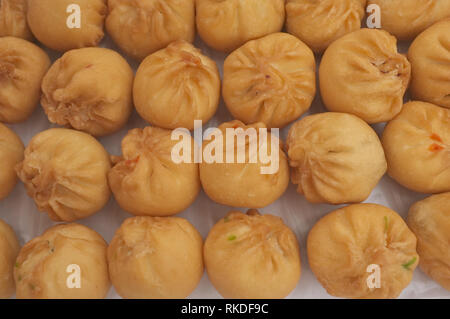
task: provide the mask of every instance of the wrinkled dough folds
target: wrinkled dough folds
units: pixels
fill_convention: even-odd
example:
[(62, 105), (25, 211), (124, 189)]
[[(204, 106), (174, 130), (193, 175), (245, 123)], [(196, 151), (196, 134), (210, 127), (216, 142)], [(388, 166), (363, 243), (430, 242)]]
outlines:
[(261, 215), (255, 210), (249, 210), (246, 214), (236, 211), (229, 212), (226, 217), (218, 221), (211, 230), (205, 242), (204, 253), (206, 266), (209, 278), (215, 287), (224, 298), (251, 299), (257, 298), (266, 299), (285, 298), (296, 286), (301, 276), (301, 267), (299, 246), (295, 235), (289, 227), (284, 224), (281, 218), (269, 214)]
[(408, 224), (417, 237), (418, 241), (417, 250), (420, 257), (420, 268), (430, 277), (446, 289), (450, 291), (450, 252), (449, 248), (450, 238), (450, 193), (442, 193), (444, 194), (434, 195), (416, 203), (410, 208), (408, 216)]
[(193, 42), (195, 35), (195, 15), (194, 0), (108, 0), (109, 13), (106, 22), (106, 28), (113, 39), (125, 53), (138, 60), (142, 60), (150, 54), (165, 47), (172, 42), (179, 40), (184, 40), (189, 42)]
[(319, 1), (311, 0), (287, 0), (286, 8), (287, 20), (287, 29), (289, 33), (293, 34), (303, 41), (314, 51), (319, 53), (325, 50), (333, 41), (346, 34), (360, 29), (362, 20), (365, 14), (365, 8), (366, 0), (323, 0)]
[(408, 86), (411, 72), (410, 64), (405, 56), (397, 52), (397, 46), (396, 39), (385, 31), (374, 29), (363, 29), (351, 33), (333, 42), (325, 52), (320, 67), (320, 85), (322, 98), (325, 105), (330, 111), (349, 113), (356, 115), (371, 124), (390, 120), (400, 112), (403, 104), (403, 97)]
[[(85, 226), (73, 223), (71, 224), (62, 224), (51, 227), (41, 235), (26, 243), (19, 253), (14, 269), (14, 276), (17, 288), (16, 295), (18, 299), (98, 299), (105, 298), (110, 286), (106, 254), (107, 245), (103, 238), (95, 231)], [(78, 265), (79, 270), (81, 288), (69, 288), (67, 284), (69, 274), (67, 270), (69, 265)]]
[(284, 23), (285, 15), (284, 0), (226, 0), (222, 1), (212, 0), (196, 0), (196, 20), (198, 32), (204, 41), (211, 47), (217, 50), (228, 52), (232, 51), (250, 40), (258, 38), (272, 33), (281, 31)]
[(411, 93), (416, 99), (421, 100), (438, 105), (443, 107), (450, 108), (450, 20), (449, 18), (432, 26), (417, 37), (409, 49), (408, 57), (411, 62), (412, 70)]
[[(143, 129), (132, 129), (122, 141), (122, 156), (114, 158), (115, 165), (108, 174), (110, 186), (116, 199), (121, 207), (132, 214), (138, 215), (165, 216), (177, 214), (190, 206), (197, 196), (200, 190), (198, 164), (194, 163), (193, 156), (191, 163), (183, 163), (177, 164), (173, 161), (171, 151), (178, 141), (171, 139), (172, 131), (153, 127), (147, 127)], [(194, 141), (191, 137), (187, 136), (193, 150)]]
[(184, 41), (178, 41), (171, 44), (166, 48), (151, 55), (144, 60), (138, 69), (134, 86), (134, 99), (137, 111), (143, 118), (152, 124), (166, 129), (186, 128), (190, 130), (194, 129), (194, 120), (201, 120), (204, 124), (210, 120), (218, 108), (220, 95), (220, 76), (217, 66), (214, 61), (204, 55), (192, 45)]
[(10, 298), (15, 291), (15, 284), (13, 275), (16, 258), (19, 253), (20, 247), (17, 237), (12, 227), (0, 219), (0, 299)]
[(50, 65), (50, 60), (47, 54), (40, 48), (34, 44), (23, 39), (12, 37), (4, 37), (0, 39), (0, 122), (13, 123), (23, 122), (30, 116), (37, 106), (39, 101), (41, 81)]
[(411, 40), (427, 28), (436, 22), (442, 19), (450, 16), (450, 0), (368, 0), (368, 5), (375, 4), (379, 6), (381, 10), (382, 23), (381, 27), (401, 40)]
[(33, 138), (25, 150), (24, 161), (17, 165), (16, 169), (19, 177), (25, 185), (29, 196), (33, 198), (39, 210), (43, 212), (47, 212), (50, 218), (55, 221), (73, 221), (90, 216), (100, 210), (108, 201), (110, 193), (106, 175), (110, 167), (109, 156), (100, 143), (88, 134), (66, 129), (50, 129), (40, 133)]
[(112, 50), (101, 48), (83, 48), (69, 51), (54, 63), (44, 78), (42, 85), (42, 92), (41, 103), (50, 121), (60, 125), (69, 126), (96, 136), (102, 136), (114, 133), (125, 125), (132, 111), (132, 95), (133, 71), (126, 61), (118, 54)]
[[(287, 189), (289, 182), (289, 169), (286, 156), (281, 147), (281, 143), (277, 137), (272, 136), (268, 131), (266, 135), (260, 133), (260, 129), (267, 129), (263, 123), (247, 125), (239, 121), (232, 121), (221, 124), (217, 129), (223, 137), (222, 151), (217, 144), (213, 153), (222, 152), (222, 162), (212, 162), (203, 161), (200, 165), (200, 177), (203, 189), (211, 199), (221, 204), (236, 207), (242, 207), (259, 208), (267, 206), (277, 200)], [(226, 138), (226, 129), (242, 129), (234, 132), (244, 138), (247, 130), (254, 130), (256, 137), (255, 148), (258, 153), (264, 146), (270, 163), (264, 163), (259, 155), (254, 162), (250, 162), (250, 144), (249, 137), (245, 138), (245, 155), (244, 163), (237, 162), (238, 142), (233, 144), (228, 156), (230, 157), (232, 148), (234, 157), (232, 164), (227, 161), (227, 143), (233, 143)], [(212, 148), (211, 143), (216, 140), (214, 136), (209, 140), (205, 140), (203, 144), (203, 150)], [(267, 169), (269, 174), (262, 174), (263, 167)], [(273, 146), (279, 148), (278, 156)], [(241, 155), (244, 153), (240, 148)], [(272, 167), (273, 171), (268, 168)]]
[(116, 233), (108, 249), (108, 258), (111, 280), (117, 292), (124, 298), (156, 299), (185, 298), (195, 289), (203, 275), (203, 240), (198, 231), (185, 219), (174, 217), (156, 217), (141, 216), (126, 219)]
[(20, 38), (27, 40), (32, 40), (33, 37), (28, 27), (26, 16), (26, 11), (27, 7), (26, 0), (2, 0), (0, 3), (0, 36), (12, 36)]
[(0, 176), (0, 200), (1, 200), (7, 197), (13, 189), (16, 184), (18, 179), (15, 170), (16, 165), (23, 160), (24, 152), (24, 146), (19, 136), (18, 136), (10, 129), (6, 126), (0, 123), (0, 161), (1, 165)]
[(292, 169), (291, 174), (292, 182), (298, 186), (297, 191), (305, 196), (308, 201), (315, 203), (325, 202), (335, 204), (358, 202), (365, 201), (386, 171), (387, 165), (382, 145), (375, 131), (363, 121), (353, 115), (329, 112), (306, 117), (293, 125), (290, 130), (287, 142), (287, 152)]
[(386, 154), (388, 165), (388, 174), (402, 185), (417, 192), (428, 193), (438, 193), (450, 191), (450, 110), (423, 102), (411, 102), (404, 105), (402, 112), (392, 121), (385, 128), (382, 141)]
[[(409, 229), (400, 215), (386, 207), (374, 204), (355, 204), (332, 212), (321, 219), (311, 230), (308, 236), (307, 243), (308, 258), (311, 270), (328, 293), (336, 297), (366, 299), (376, 299), (397, 298), (405, 287), (411, 282), (414, 270), (420, 261), (416, 251), (416, 237)], [(380, 269), (380, 288), (369, 288), (368, 279), (373, 283), (373, 279), (368, 277), (374, 274), (374, 270), (368, 271), (369, 265), (378, 265)]]
[[(28, 0), (27, 15), (27, 20), (30, 28), (34, 36), (43, 44), (51, 49), (63, 52), (73, 49), (85, 47), (93, 47), (98, 45), (105, 35), (103, 30), (105, 17), (108, 10), (106, 0)], [(67, 23), (74, 23), (73, 15), (76, 11), (67, 12), (67, 9), (73, 4), (79, 6), (81, 16), (80, 27), (69, 28)]]
[(283, 127), (300, 116), (309, 109), (316, 92), (315, 73), (315, 62), (313, 53), (306, 45), (293, 36), (283, 33), (276, 33), (257, 40), (251, 41), (232, 53), (225, 61), (224, 70), (223, 96), (227, 106), (234, 117), (248, 124), (263, 122), (269, 127)]

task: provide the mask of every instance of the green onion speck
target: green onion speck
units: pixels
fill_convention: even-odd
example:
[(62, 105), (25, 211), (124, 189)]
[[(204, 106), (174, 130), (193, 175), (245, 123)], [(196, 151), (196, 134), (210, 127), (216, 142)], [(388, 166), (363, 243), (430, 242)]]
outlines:
[(229, 241), (233, 241), (236, 240), (237, 237), (234, 235), (230, 235), (228, 238)]
[(411, 260), (404, 264), (402, 264), (402, 267), (408, 270), (411, 270), (410, 267), (411, 266), (416, 262), (417, 258), (418, 257), (413, 257)]

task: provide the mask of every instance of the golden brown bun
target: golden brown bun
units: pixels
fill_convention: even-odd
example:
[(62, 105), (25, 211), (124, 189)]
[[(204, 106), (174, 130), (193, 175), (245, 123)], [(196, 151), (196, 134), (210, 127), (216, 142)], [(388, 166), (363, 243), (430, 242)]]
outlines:
[(307, 44), (313, 51), (318, 53), (322, 52), (335, 40), (346, 34), (361, 28), (361, 21), (365, 15), (365, 10), (366, 0), (322, 0), (318, 1), (304, 0), (286, 0), (286, 11), (287, 19), (286, 24), (288, 32), (296, 36)]
[(291, 178), (293, 183), (298, 185), (297, 190), (300, 194), (304, 194), (307, 200), (314, 203), (323, 203), (338, 204), (360, 202), (366, 200), (381, 178), (386, 173), (387, 165), (382, 145), (376, 133), (367, 123), (355, 116), (349, 114), (330, 112), (308, 116), (297, 122), (290, 129), (286, 145), (287, 152), (292, 169)]
[(102, 136), (111, 134), (122, 128), (126, 123), (131, 113), (133, 107), (132, 102), (133, 71), (126, 61), (116, 52), (108, 49), (100, 48), (83, 48), (66, 52), (63, 56), (54, 63), (43, 79), (41, 104), (50, 121), (60, 125), (69, 126), (96, 136)]
[(368, 5), (375, 4), (381, 7), (381, 27), (395, 36), (400, 40), (411, 40), (428, 27), (434, 23), (442, 19), (450, 16), (450, 0), (368, 0)]
[(98, 141), (88, 134), (74, 130), (54, 128), (44, 131), (34, 136), (25, 150), (24, 161), (16, 166), (17, 174), (24, 184), (30, 197), (33, 198), (39, 210), (47, 213), (52, 220), (69, 222), (88, 217), (94, 214), (103, 208), (109, 199), (110, 191), (107, 180), (107, 173), (110, 168), (109, 155)]
[(0, 40), (0, 77), (1, 81), (0, 92), (0, 99), (2, 102), (0, 105), (0, 122), (11, 123), (15, 123), (22, 122), (29, 118), (39, 103), (41, 82), (50, 65), (50, 60), (47, 54), (40, 48), (34, 44), (23, 39), (12, 37), (2, 37)]
[(196, 0), (196, 21), (198, 32), (203, 40), (211, 47), (219, 51), (230, 52), (234, 50), (250, 40), (256, 39), (272, 33), (281, 31), (285, 20), (285, 15), (284, 0), (227, 0), (223, 1), (211, 0)]
[(247, 124), (263, 122), (270, 128), (282, 128), (299, 117), (309, 109), (316, 93), (315, 62), (313, 53), (305, 44), (293, 36), (286, 33), (275, 33), (259, 39), (248, 42), (228, 56), (225, 61), (224, 70), (223, 97), (229, 110), (235, 118)]
[[(173, 160), (172, 151), (179, 141), (171, 139), (172, 131), (154, 127), (147, 127), (143, 129), (134, 129), (128, 132), (122, 142), (122, 156), (113, 158), (114, 165), (108, 174), (109, 183), (116, 200), (123, 209), (135, 215), (166, 216), (177, 214), (190, 206), (196, 198), (200, 190), (200, 184), (198, 163), (194, 163), (193, 152), (191, 162), (178, 164)], [(195, 142), (190, 135), (186, 133), (187, 140), (191, 142), (192, 149)]]
[(150, 54), (156, 51), (164, 48), (172, 42), (179, 40), (184, 40), (189, 42), (193, 42), (195, 37), (195, 11), (194, 0), (108, 0), (108, 4), (109, 12), (106, 21), (106, 28), (109, 34), (117, 45), (128, 55), (137, 60), (142, 60)]
[(19, 253), (20, 247), (18, 240), (14, 231), (10, 226), (0, 219), (0, 299), (4, 299), (12, 296), (15, 290), (14, 276), (13, 275), (15, 264), (16, 258)]
[[(216, 131), (221, 132), (223, 137), (222, 154), (223, 163), (212, 163), (205, 160), (200, 164), (200, 178), (204, 190), (209, 197), (216, 202), (225, 205), (236, 207), (261, 208), (269, 205), (281, 197), (287, 188), (289, 183), (289, 169), (287, 159), (285, 154), (281, 148), (281, 142), (275, 143), (278, 148), (278, 156), (273, 152), (271, 143), (272, 135), (268, 132), (265, 140), (258, 130), (266, 128), (263, 123), (258, 123), (250, 125), (246, 125), (239, 121), (232, 121), (221, 124)], [(239, 146), (236, 138), (234, 138), (234, 158), (233, 163), (226, 162), (227, 152), (227, 143), (231, 144), (226, 135), (227, 128), (233, 129), (238, 128), (243, 130), (243, 132), (236, 131), (237, 135), (244, 137), (246, 129), (254, 129), (258, 140), (257, 143), (253, 143), (260, 153), (261, 148), (259, 144), (267, 148), (267, 153), (275, 158), (272, 164), (273, 171), (268, 174), (263, 174), (262, 169), (270, 167), (270, 163), (263, 163), (260, 156), (256, 157), (254, 163), (251, 162), (249, 152), (250, 148), (249, 137), (245, 138), (245, 156), (244, 163), (239, 163), (237, 156)], [(203, 149), (209, 148), (214, 145), (211, 140), (205, 140), (203, 144)], [(278, 165), (278, 170), (275, 171), (275, 165)], [(277, 141), (274, 135), (272, 140)], [(217, 153), (221, 151), (218, 147)], [(229, 152), (229, 157), (233, 154)], [(244, 154), (243, 149), (240, 153)]]
[(11, 36), (21, 38), (27, 40), (32, 40), (33, 37), (31, 32), (29, 29), (26, 16), (27, 8), (27, 0), (2, 0), (0, 3), (0, 37), (7, 36)]
[[(35, 238), (24, 245), (17, 258), (14, 270), (14, 276), (17, 288), (16, 295), (18, 299), (96, 299), (105, 298), (110, 286), (106, 254), (107, 244), (99, 234), (87, 227), (77, 224), (61, 224), (50, 228), (40, 236)], [(80, 270), (80, 288), (69, 288), (70, 278), (75, 272), (68, 267), (76, 264)]]
[[(28, 0), (27, 20), (30, 28), (34, 36), (42, 43), (51, 49), (64, 52), (73, 49), (96, 46), (100, 43), (104, 35), (103, 27), (107, 10), (106, 0)], [(66, 12), (71, 4), (80, 6), (81, 20), (80, 28), (69, 28), (67, 23), (70, 18), (70, 13)]]
[(297, 285), (300, 278), (301, 270), (300, 253), (298, 243), (295, 235), (289, 227), (284, 224), (281, 218), (271, 215), (261, 215), (255, 210), (249, 210), (246, 215), (237, 211), (230, 212), (225, 218), (220, 220), (211, 230), (205, 242), (204, 251), (205, 263), (210, 281), (224, 298), (245, 299), (276, 299), (286, 297)]
[(0, 200), (1, 200), (7, 197), (16, 185), (18, 179), (15, 170), (16, 165), (23, 160), (24, 154), (24, 146), (20, 138), (11, 129), (0, 123), (0, 161), (1, 165), (0, 176)]
[(448, 19), (437, 23), (429, 28), (418, 36), (414, 41), (410, 47), (408, 55), (412, 68), (411, 93), (414, 98), (438, 105), (443, 107), (450, 108), (450, 78), (448, 75), (450, 71), (450, 19)]
[(430, 277), (446, 289), (450, 291), (450, 193), (437, 194), (416, 203), (410, 208), (408, 219), (408, 225), (417, 237), (418, 242), (417, 248), (420, 258), (420, 268)]
[[(307, 245), (309, 264), (316, 277), (329, 294), (339, 297), (376, 299), (381, 298), (396, 298), (410, 282), (419, 260), (416, 250), (416, 238), (404, 221), (397, 213), (383, 206), (374, 204), (354, 204), (332, 212), (324, 217), (313, 227), (308, 236)], [(380, 288), (369, 288), (368, 282), (369, 276), (375, 274), (368, 270), (369, 265), (378, 265), (380, 269)]]
[(382, 141), (388, 164), (388, 174), (402, 185), (416, 192), (429, 193), (438, 193), (450, 191), (450, 168), (449, 164), (450, 152), (450, 110), (423, 102), (410, 102), (405, 104), (401, 113), (387, 125), (384, 131)]
[(202, 254), (203, 242), (200, 234), (187, 220), (176, 217), (142, 217), (127, 218), (116, 233), (108, 248), (108, 258), (111, 280), (118, 294), (125, 298), (151, 299), (168, 298), (186, 298), (197, 286), (203, 274), (203, 258)]
[(349, 113), (356, 115), (370, 124), (389, 121), (401, 111), (404, 95), (409, 83), (411, 70), (410, 64), (404, 55), (397, 52), (397, 40), (385, 31), (374, 29), (361, 29), (361, 30), (350, 33), (333, 42), (324, 53), (319, 71), (322, 100), (329, 111)]
[(171, 44), (166, 48), (150, 55), (139, 66), (134, 84), (134, 100), (137, 112), (147, 121), (152, 124), (167, 129), (186, 128), (190, 130), (194, 130), (194, 120), (201, 120), (204, 124), (210, 120), (218, 108), (220, 95), (220, 76), (216, 63), (208, 57), (202, 54), (199, 50), (189, 43), (184, 41), (178, 41)]

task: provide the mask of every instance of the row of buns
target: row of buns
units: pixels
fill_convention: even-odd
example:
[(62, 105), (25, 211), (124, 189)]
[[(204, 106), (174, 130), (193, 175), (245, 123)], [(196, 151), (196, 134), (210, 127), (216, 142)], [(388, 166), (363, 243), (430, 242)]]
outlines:
[[(381, 141), (373, 129), (365, 122), (352, 114), (329, 112), (306, 116), (292, 125), (285, 143), (270, 133), (263, 134), (266, 127), (263, 123), (248, 125), (236, 120), (221, 124), (215, 131), (220, 134), (204, 141), (201, 150), (213, 149), (215, 156), (209, 160), (196, 161), (194, 148), (198, 146), (188, 132), (183, 131), (181, 136), (186, 145), (179, 152), (186, 152), (188, 158), (179, 163), (174, 156), (181, 139), (174, 139), (174, 131), (151, 126), (130, 130), (122, 141), (122, 156), (110, 156), (101, 144), (89, 134), (67, 128), (53, 128), (35, 135), (25, 149), (19, 137), (10, 129), (0, 123), (1, 136), (0, 155), (4, 164), (1, 177), (3, 199), (13, 189), (19, 177), (40, 211), (48, 213), (53, 220), (70, 222), (90, 216), (101, 210), (108, 201), (112, 190), (116, 200), (123, 209), (135, 215), (168, 216), (182, 212), (194, 202), (201, 188), (214, 202), (233, 207), (261, 208), (270, 205), (283, 195), (289, 185), (289, 178), (297, 187), (297, 191), (312, 203), (345, 204), (365, 201), (386, 172), (404, 187), (420, 193), (441, 193), (450, 191), (449, 147), (450, 133), (450, 110), (429, 103), (414, 101), (404, 105), (401, 113), (386, 125)], [(240, 150), (239, 135), (245, 140), (244, 161), (239, 162), (236, 157)], [(260, 155), (265, 149), (270, 161), (258, 155), (251, 161), (253, 152)], [(229, 128), (237, 130), (237, 135), (226, 134)], [(261, 172), (270, 166), (274, 168), (268, 175)], [(250, 130), (254, 132), (255, 141), (251, 141)], [(215, 140), (222, 137), (220, 144)], [(228, 160), (232, 154), (233, 162)]]
[[(21, 250), (13, 229), (0, 219), (0, 284), (0, 298), (8, 298), (15, 291), (18, 298), (34, 299), (103, 298), (108, 294), (111, 281), (119, 295), (125, 298), (186, 298), (195, 290), (206, 268), (210, 280), (222, 297), (243, 299), (250, 298), (285, 298), (297, 287), (301, 274), (300, 250), (295, 234), (280, 218), (272, 215), (261, 215), (255, 210), (249, 210), (246, 215), (236, 210), (231, 212), (217, 222), (208, 235), (204, 243), (200, 234), (187, 220), (177, 217), (134, 217), (125, 220), (108, 245), (98, 233), (88, 227), (73, 223), (54, 226), (24, 245)], [(308, 234), (307, 249), (309, 265), (320, 283), (333, 296), (348, 298), (396, 298), (407, 287), (420, 260), (421, 269), (446, 289), (450, 289), (449, 253), (448, 248), (450, 193), (443, 193), (418, 202), (411, 207), (407, 225), (400, 215), (384, 206), (373, 204), (355, 204), (333, 211), (318, 221)], [(378, 266), (378, 274), (372, 274)]]
[[(315, 59), (313, 53), (302, 41), (286, 33), (275, 33), (259, 39), (250, 41), (230, 54), (225, 61), (222, 82), (216, 63), (188, 42), (178, 41), (144, 59), (134, 76), (131, 67), (117, 52), (103, 48), (86, 48), (70, 50), (52, 64), (44, 51), (30, 42), (14, 37), (0, 37), (1, 75), (6, 81), (0, 92), (4, 101), (0, 109), (0, 122), (17, 123), (26, 120), (40, 102), (50, 122), (80, 130), (95, 136), (104, 136), (118, 131), (126, 124), (134, 106), (141, 117), (151, 124), (166, 129), (186, 128), (192, 131), (195, 119), (207, 123), (218, 110), (221, 94), (232, 116), (246, 124), (263, 122), (270, 128), (283, 128), (298, 118), (309, 109), (316, 95)], [(405, 94), (409, 86), (412, 98), (450, 108), (449, 83), (446, 77), (447, 68), (441, 64), (450, 58), (448, 49), (450, 20), (444, 20), (437, 23), (418, 36), (412, 44), (407, 57), (398, 52), (396, 39), (383, 30), (363, 29), (348, 34), (332, 43), (323, 55), (319, 69), (320, 92), (323, 102), (329, 111), (353, 114), (372, 124), (391, 120), (401, 111)]]
[[(322, 52), (336, 39), (361, 27), (367, 8), (368, 13), (373, 12), (373, 5), (378, 5), (382, 19), (382, 27), (401, 40), (410, 40), (437, 21), (450, 15), (450, 0), (325, 0), (321, 1), (301, 0), (229, 0), (225, 1), (205, 0), (75, 0), (3, 0), (0, 15), (0, 34), (32, 39), (33, 35), (46, 46), (55, 50), (62, 51), (88, 46), (96, 46), (104, 36), (104, 28), (123, 51), (132, 57), (139, 60), (177, 40), (193, 41), (197, 30), (202, 39), (214, 49), (227, 52), (234, 50), (250, 40), (281, 31), (286, 21), (286, 29), (304, 42), (316, 52)], [(69, 13), (77, 11), (71, 8), (77, 4), (81, 13), (80, 28), (66, 28)]]

